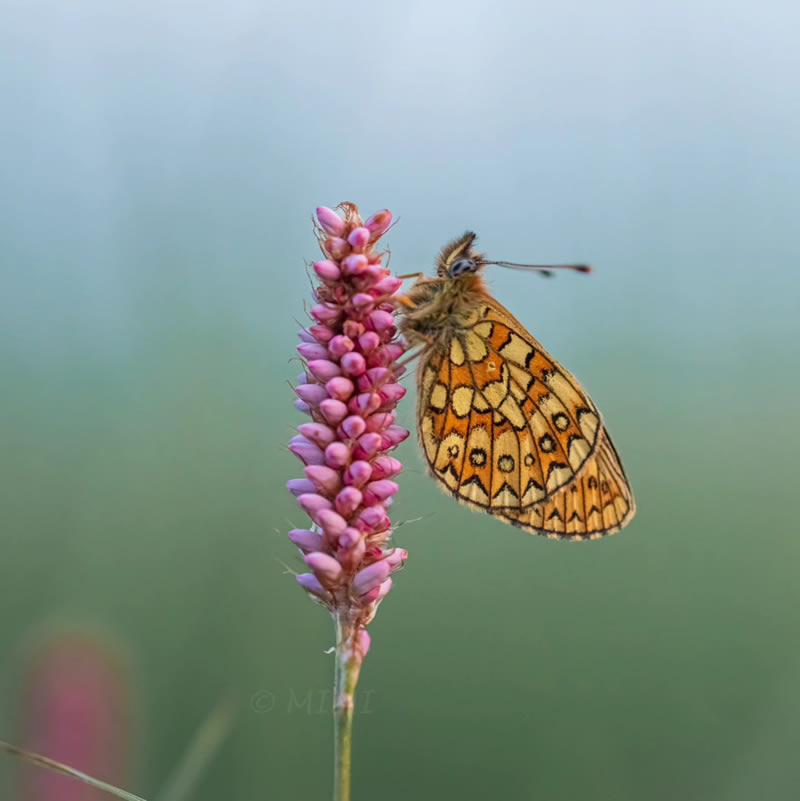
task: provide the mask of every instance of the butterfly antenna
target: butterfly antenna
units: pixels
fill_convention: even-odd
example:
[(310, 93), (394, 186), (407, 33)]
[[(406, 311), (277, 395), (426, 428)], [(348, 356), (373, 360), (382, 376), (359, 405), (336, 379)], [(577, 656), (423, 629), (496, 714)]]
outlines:
[(500, 266), (512, 269), (537, 271), (548, 278), (552, 276), (552, 270), (561, 269), (584, 273), (592, 273), (591, 266), (583, 264), (569, 264), (547, 265), (523, 264), (504, 261), (486, 261), (482, 264), (488, 264)]

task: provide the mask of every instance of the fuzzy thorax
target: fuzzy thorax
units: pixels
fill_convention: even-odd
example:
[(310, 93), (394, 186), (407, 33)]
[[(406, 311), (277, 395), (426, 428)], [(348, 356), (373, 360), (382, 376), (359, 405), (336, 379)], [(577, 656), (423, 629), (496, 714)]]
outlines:
[(413, 285), (403, 300), (405, 312), (399, 321), (399, 327), (409, 346), (420, 345), (432, 345), (441, 337), (450, 338), (454, 331), (463, 331), (471, 323), (477, 306), (488, 295), (485, 284), (479, 273), (466, 273), (456, 277), (424, 278)]

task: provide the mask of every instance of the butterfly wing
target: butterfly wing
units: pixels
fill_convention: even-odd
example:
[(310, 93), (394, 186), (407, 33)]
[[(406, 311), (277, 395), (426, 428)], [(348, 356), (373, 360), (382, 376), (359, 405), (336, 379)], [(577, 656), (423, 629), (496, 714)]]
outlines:
[(517, 512), (506, 510), (501, 516), (505, 521), (530, 532), (550, 537), (580, 540), (597, 538), (618, 531), (628, 523), (635, 513), (635, 504), (631, 490), (615, 449), (604, 429), (597, 448), (586, 464), (578, 477), (545, 502)]
[[(601, 455), (597, 447), (606, 439), (598, 411), (573, 376), (554, 360), (509, 312), (488, 296), (466, 325), (429, 349), (419, 369), (418, 417), (420, 441), (432, 475), (459, 500), (526, 529), (558, 536), (591, 536), (577, 531), (575, 519), (557, 530), (558, 514), (549, 523), (546, 517), (566, 487), (577, 486), (576, 479), (591, 465), (595, 483), (605, 480), (612, 486), (611, 467), (621, 468), (609, 440)], [(630, 499), (630, 491), (623, 474), (614, 484), (620, 495)], [(632, 499), (629, 514), (617, 510), (616, 524), (619, 528), (632, 515)], [(594, 498), (587, 482), (585, 496)]]

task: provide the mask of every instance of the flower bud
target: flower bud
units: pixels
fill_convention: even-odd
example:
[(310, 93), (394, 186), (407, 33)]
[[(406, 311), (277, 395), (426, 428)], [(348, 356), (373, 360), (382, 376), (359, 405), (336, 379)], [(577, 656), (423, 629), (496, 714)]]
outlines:
[(304, 342), (297, 346), (298, 353), (305, 359), (323, 359), (328, 357), (328, 348), (315, 342), (313, 343), (308, 343)]
[(325, 206), (321, 206), (316, 209), (317, 218), (321, 226), (328, 235), (338, 237), (344, 233), (346, 226), (344, 220), (333, 210)]
[(363, 569), (357, 573), (353, 580), (353, 589), (358, 595), (363, 595), (384, 582), (389, 577), (390, 567), (384, 560), (374, 563)]
[(320, 550), (323, 546), (323, 541), (319, 534), (314, 531), (305, 529), (293, 529), (288, 533), (289, 539), (293, 542), (302, 550), (306, 553)]
[(326, 359), (315, 359), (308, 362), (308, 369), (317, 380), (324, 382), (328, 382), (331, 378), (341, 375), (340, 367), (336, 363)]
[(321, 260), (313, 263), (313, 268), (315, 272), (323, 281), (330, 282), (338, 280), (341, 276), (340, 269), (336, 263), (330, 260)]
[(341, 367), (344, 373), (351, 376), (359, 376), (366, 371), (366, 361), (362, 354), (355, 352), (351, 352), (342, 356), (341, 361)]
[(319, 405), (320, 410), (326, 421), (332, 425), (336, 425), (347, 416), (348, 412), (347, 406), (343, 402), (329, 397), (327, 400), (323, 400)]
[(371, 238), (376, 239), (382, 235), (388, 229), (391, 224), (392, 216), (389, 210), (385, 209), (369, 217), (364, 225), (370, 232)]
[(323, 424), (314, 422), (301, 424), (298, 428), (299, 433), (319, 446), (324, 447), (331, 443), (335, 439), (336, 435), (333, 430)]
[(348, 236), (348, 242), (355, 251), (359, 252), (363, 250), (368, 243), (371, 237), (371, 233), (370, 230), (364, 227), (356, 227)]

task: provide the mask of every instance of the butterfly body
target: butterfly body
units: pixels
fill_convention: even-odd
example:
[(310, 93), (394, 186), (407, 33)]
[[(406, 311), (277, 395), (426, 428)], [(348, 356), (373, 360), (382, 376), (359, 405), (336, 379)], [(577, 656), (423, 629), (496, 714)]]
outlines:
[(573, 376), (552, 358), (513, 315), (490, 295), (479, 272), (487, 262), (473, 248), (475, 234), (468, 233), (444, 247), (438, 261), (437, 277), (419, 279), (406, 294), (400, 328), (410, 345), (422, 346), (418, 371), (418, 435), (432, 476), (461, 502), (531, 532), (557, 538), (591, 539), (619, 530), (633, 517), (635, 506), (625, 474), (595, 406)]

